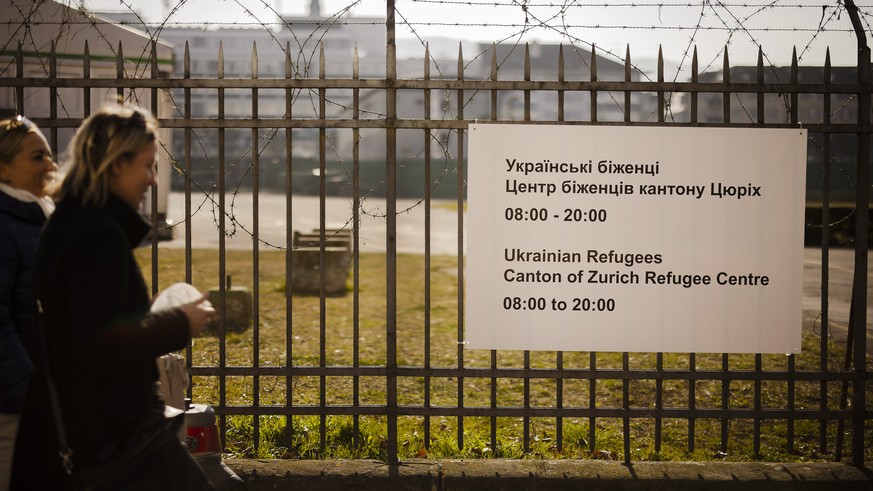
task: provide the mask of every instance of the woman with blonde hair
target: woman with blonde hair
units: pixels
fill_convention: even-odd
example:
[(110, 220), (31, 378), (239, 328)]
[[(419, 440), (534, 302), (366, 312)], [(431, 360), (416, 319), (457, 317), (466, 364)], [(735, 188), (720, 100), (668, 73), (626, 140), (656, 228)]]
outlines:
[(57, 168), (46, 140), (35, 124), (25, 117), (17, 116), (0, 120), (0, 491), (8, 489), (14, 443), (20, 414), (33, 365), (28, 353), (35, 328), (32, 285), (32, 269), (39, 233), (48, 215), (54, 210), (54, 203), (48, 196)]
[[(157, 371), (155, 357), (181, 349), (204, 330), (214, 311), (203, 298), (178, 307), (150, 314), (150, 297), (132, 251), (144, 238), (150, 227), (138, 211), (146, 191), (156, 182), (157, 121), (147, 112), (138, 108), (115, 106), (101, 109), (85, 119), (70, 144), (70, 166), (60, 190), (57, 209), (45, 226), (37, 251), (34, 270), (36, 298), (42, 310), (39, 322), (45, 356), (36, 356), (35, 372), (22, 414), (12, 474), (12, 489), (66, 489), (71, 486), (70, 475), (79, 485), (103, 469), (117, 467), (117, 455), (124, 455), (164, 420), (164, 405), (156, 393)], [(174, 434), (158, 448), (136, 458), (108, 481), (98, 477), (99, 489), (127, 490), (140, 489), (212, 489), (205, 476)], [(60, 417), (52, 413), (53, 407), (61, 411)], [(68, 458), (59, 458), (59, 448)], [(72, 463), (71, 473), (64, 471)]]

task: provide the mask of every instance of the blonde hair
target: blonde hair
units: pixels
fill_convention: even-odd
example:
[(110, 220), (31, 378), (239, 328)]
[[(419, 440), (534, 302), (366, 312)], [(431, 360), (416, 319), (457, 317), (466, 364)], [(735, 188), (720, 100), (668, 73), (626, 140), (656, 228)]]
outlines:
[(7, 118), (0, 120), (0, 165), (9, 165), (21, 149), (21, 144), (24, 138), (29, 134), (39, 131), (36, 125), (27, 118), (19, 115), (11, 118)]
[(131, 159), (148, 144), (154, 144), (158, 139), (158, 124), (152, 115), (144, 109), (138, 107), (116, 106), (107, 106), (97, 111), (84, 120), (70, 144), (70, 166), (59, 193), (60, 201), (70, 196), (78, 199), (84, 204), (93, 204), (99, 206), (105, 204), (109, 191), (109, 169), (113, 163)]

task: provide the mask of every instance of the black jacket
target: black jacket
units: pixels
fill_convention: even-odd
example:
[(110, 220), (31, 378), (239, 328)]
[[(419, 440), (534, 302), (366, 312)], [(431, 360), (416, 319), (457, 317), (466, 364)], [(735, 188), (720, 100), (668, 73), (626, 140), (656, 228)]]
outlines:
[(63, 489), (63, 478), (57, 453), (58, 445), (42, 369), (49, 366), (57, 384), (68, 442), (74, 453), (74, 463), (80, 467), (95, 465), (117, 452), (137, 429), (138, 425), (161, 412), (164, 405), (155, 397), (155, 386), (158, 376), (155, 357), (184, 348), (190, 339), (187, 318), (179, 308), (157, 314), (149, 313), (150, 297), (132, 250), (148, 232), (148, 224), (127, 204), (111, 194), (105, 206), (85, 206), (73, 199), (64, 199), (48, 221), (40, 239), (35, 264), (36, 293), (45, 312), (39, 322), (47, 343), (48, 363), (36, 351), (34, 375), (22, 414), (13, 464), (12, 489)]
[(32, 363), (27, 351), (33, 337), (34, 323), (34, 308), (32, 283), (32, 269), (40, 230), (46, 220), (43, 211), (36, 203), (23, 202), (0, 191), (0, 413), (12, 414), (20, 412), (32, 370)]

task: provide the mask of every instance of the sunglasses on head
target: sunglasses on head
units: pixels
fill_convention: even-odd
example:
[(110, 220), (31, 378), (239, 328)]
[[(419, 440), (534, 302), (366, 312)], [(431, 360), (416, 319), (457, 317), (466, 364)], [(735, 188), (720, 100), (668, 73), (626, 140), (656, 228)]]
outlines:
[(25, 130), (29, 130), (33, 125), (32, 121), (26, 117), (21, 115), (18, 115), (13, 118), (8, 118), (0, 121), (0, 129), (7, 132), (15, 130), (21, 128)]

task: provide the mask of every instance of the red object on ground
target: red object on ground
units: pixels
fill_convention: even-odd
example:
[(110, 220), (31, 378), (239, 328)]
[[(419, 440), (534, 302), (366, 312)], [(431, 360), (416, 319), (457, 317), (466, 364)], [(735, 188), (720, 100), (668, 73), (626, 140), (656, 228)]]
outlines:
[(186, 446), (191, 454), (195, 455), (207, 453), (217, 453), (221, 452), (221, 445), (219, 440), (214, 411), (211, 406), (203, 404), (192, 404), (186, 412), (186, 423), (187, 429)]

